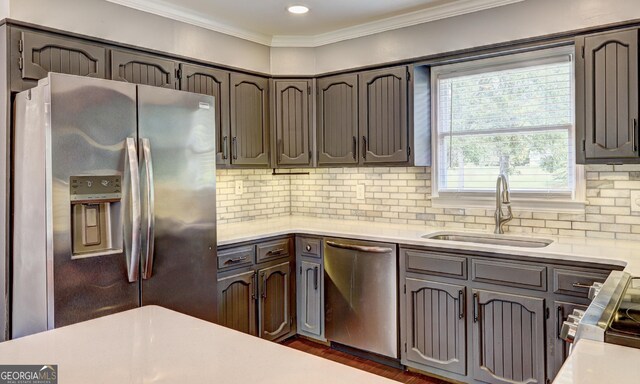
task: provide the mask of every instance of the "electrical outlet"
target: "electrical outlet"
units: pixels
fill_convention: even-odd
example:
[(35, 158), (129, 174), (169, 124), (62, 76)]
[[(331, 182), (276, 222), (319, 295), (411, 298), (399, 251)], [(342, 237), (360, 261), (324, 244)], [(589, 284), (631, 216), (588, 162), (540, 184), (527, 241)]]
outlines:
[(236, 180), (235, 183), (235, 194), (238, 195), (242, 195), (244, 191), (243, 182), (243, 180)]
[(365, 185), (363, 184), (358, 184), (356, 187), (356, 198), (359, 200), (364, 200), (365, 198)]
[(631, 191), (630, 197), (631, 201), (631, 211), (638, 212), (640, 212), (640, 191)]

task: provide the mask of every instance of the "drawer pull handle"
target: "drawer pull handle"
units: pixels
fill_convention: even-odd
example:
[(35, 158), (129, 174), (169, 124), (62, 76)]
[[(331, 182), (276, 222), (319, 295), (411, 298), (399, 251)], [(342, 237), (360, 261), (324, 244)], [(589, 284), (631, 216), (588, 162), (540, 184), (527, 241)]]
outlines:
[(269, 250), (267, 253), (267, 255), (274, 255), (283, 253), (286, 250), (283, 248), (277, 248), (279, 249)]
[(319, 281), (318, 283), (319, 273), (319, 268), (320, 267), (316, 266), (314, 268), (314, 290), (318, 291), (316, 290), (318, 290)]
[(242, 257), (231, 258), (227, 260), (226, 260), (224, 264), (227, 264), (240, 262), (247, 259), (247, 256), (240, 256)]
[(574, 283), (571, 285), (575, 288), (583, 288), (587, 289), (591, 288), (591, 285), (579, 283)]
[(311, 245), (307, 244), (305, 248), (307, 252), (310, 252), (312, 248)]
[(458, 295), (459, 315), (459, 319), (463, 319), (465, 315), (464, 312), (464, 294), (463, 290), (459, 290)]
[(562, 340), (561, 333), (562, 326), (565, 319), (564, 318), (564, 310), (562, 306), (558, 306), (557, 309), (557, 320), (556, 318), (557, 324), (556, 323), (557, 329), (557, 338)]

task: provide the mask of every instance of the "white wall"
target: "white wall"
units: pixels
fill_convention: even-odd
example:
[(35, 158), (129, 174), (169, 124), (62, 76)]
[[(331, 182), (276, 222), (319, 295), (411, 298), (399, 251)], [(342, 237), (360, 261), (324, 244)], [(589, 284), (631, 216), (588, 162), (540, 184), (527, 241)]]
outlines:
[[(450, 51), (579, 29), (588, 27), (640, 18), (640, 0), (527, 0), (522, 2), (474, 13), (336, 43), (315, 48), (315, 68), (291, 68), (290, 62), (296, 62), (289, 50), (272, 49), (272, 59), (271, 72), (275, 74), (288, 74), (295, 70), (297, 74), (323, 73), (345, 69), (418, 57)], [(282, 60), (278, 57), (282, 54), (287, 56), (288, 60)]]
[(10, 17), (14, 19), (68, 31), (158, 50), (217, 63), (265, 73), (270, 73), (270, 52), (269, 47), (205, 29), (132, 9), (101, 0), (2, 0), (10, 3)]
[(10, 17), (19, 20), (196, 58), (227, 65), (278, 75), (310, 75), (418, 57), (450, 51), (567, 31), (640, 18), (640, 0), (529, 0), (483, 11), (313, 48), (273, 48), (132, 9), (101, 0), (0, 0), (0, 12), (10, 10)]
[(8, 18), (10, 15), (10, 0), (0, 0), (0, 19)]

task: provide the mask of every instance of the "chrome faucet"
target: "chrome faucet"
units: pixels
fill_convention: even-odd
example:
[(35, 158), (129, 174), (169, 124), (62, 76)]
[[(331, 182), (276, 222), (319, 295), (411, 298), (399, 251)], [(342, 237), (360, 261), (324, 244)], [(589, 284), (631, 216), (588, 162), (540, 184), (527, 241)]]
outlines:
[[(497, 179), (496, 186), (496, 200), (495, 223), (495, 234), (503, 234), (504, 232), (503, 226), (509, 221), (513, 219), (513, 215), (510, 203), (510, 197), (509, 186), (505, 174), (501, 174)], [(503, 210), (503, 206), (507, 206), (507, 214), (505, 217)]]

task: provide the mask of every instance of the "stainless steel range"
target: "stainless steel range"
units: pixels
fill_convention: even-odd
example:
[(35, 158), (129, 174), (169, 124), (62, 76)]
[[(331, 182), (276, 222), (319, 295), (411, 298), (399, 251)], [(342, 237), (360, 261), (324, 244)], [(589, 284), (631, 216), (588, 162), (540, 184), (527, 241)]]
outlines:
[(603, 284), (596, 283), (590, 290), (590, 296), (593, 300), (586, 311), (575, 310), (564, 323), (560, 336), (569, 342), (574, 342), (580, 339), (588, 339), (637, 348), (640, 348), (640, 277), (632, 277), (627, 273), (615, 270)]

